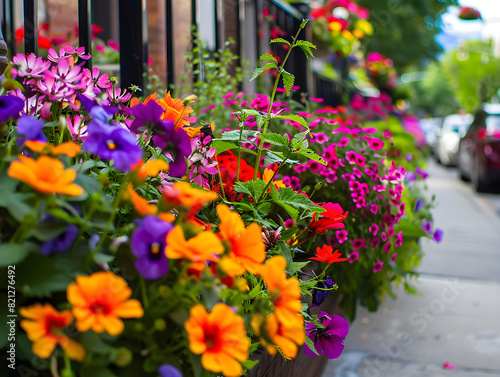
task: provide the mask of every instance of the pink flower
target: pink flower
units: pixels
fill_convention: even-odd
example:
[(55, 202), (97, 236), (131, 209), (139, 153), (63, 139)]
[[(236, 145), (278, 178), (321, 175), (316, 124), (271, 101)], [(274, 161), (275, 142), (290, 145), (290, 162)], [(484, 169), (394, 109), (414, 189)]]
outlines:
[(205, 113), (205, 112), (214, 108), (215, 108), (215, 104), (211, 104), (211, 105), (201, 110), (200, 113), (201, 114)]
[(384, 143), (380, 140), (376, 138), (371, 138), (373, 139), (369, 139), (368, 142), (369, 145), (372, 150), (378, 150), (383, 148), (384, 147)]
[(222, 96), (223, 99), (227, 99), (233, 96), (234, 95), (234, 91), (233, 93), (232, 91)]
[(371, 204), (369, 209), (373, 214), (377, 214), (378, 210), (378, 208), (379, 208), (377, 204)]
[(377, 262), (376, 263), (374, 267), (373, 270), (374, 274), (375, 273), (379, 271), (383, 268), (383, 262), (379, 261)]
[(372, 224), (369, 228), (370, 233), (375, 236), (377, 233), (379, 229), (378, 225), (374, 224)]
[(109, 47), (115, 51), (119, 51), (120, 50), (119, 45), (117, 42), (111, 39), (107, 39), (109, 40), (107, 42)]
[(385, 242), (387, 241), (387, 234), (384, 232), (382, 232), (381, 235), (382, 241)]
[(443, 368), (449, 370), (453, 370), (455, 367), (455, 365), (447, 362), (446, 361), (443, 365)]
[(364, 245), (364, 239), (354, 239), (352, 242), (352, 248), (355, 250), (357, 250), (363, 247)]
[(396, 237), (395, 242), (395, 247), (400, 247), (402, 244), (403, 237), (403, 233), (400, 231)]
[(122, 89), (120, 88), (116, 88), (108, 87), (106, 91), (110, 100), (114, 102), (123, 103), (128, 101), (131, 97), (131, 93), (129, 93), (124, 89), (122, 94)]
[(347, 146), (350, 140), (349, 138), (345, 137), (341, 139), (337, 145), (338, 147), (342, 147)]
[(391, 258), (391, 262), (394, 263), (397, 256), (397, 253), (394, 253)]
[(356, 163), (361, 167), (363, 167), (365, 165), (365, 161), (366, 161), (365, 157), (359, 154), (357, 154), (356, 157)]
[(322, 98), (310, 97), (309, 99), (310, 101), (319, 102), (324, 102), (324, 99)]
[(340, 244), (345, 243), (343, 242), (347, 241), (348, 232), (345, 230), (339, 230), (337, 231), (336, 232), (336, 236), (337, 240), (339, 243)]
[(391, 226), (389, 226), (387, 230), (387, 234), (389, 237), (393, 237), (395, 233), (394, 228)]
[(294, 226), (295, 224), (294, 220), (292, 219), (288, 219), (284, 221), (284, 225), (286, 229), (288, 229)]
[(352, 263), (358, 260), (359, 258), (359, 253), (357, 251), (353, 251), (349, 256), (348, 259), (349, 263)]
[(384, 252), (387, 253), (389, 252), (392, 246), (393, 245), (389, 242), (388, 242), (384, 244), (383, 249)]
[(356, 161), (356, 155), (357, 155), (354, 151), (350, 151), (346, 153), (346, 157), (347, 161), (351, 164), (354, 164)]
[(97, 45), (96, 47), (95, 45), (95, 50), (104, 54), (105, 52), (105, 46), (103, 45)]
[(385, 131), (383, 132), (383, 136), (387, 138), (392, 139), (392, 135)]
[(379, 237), (375, 237), (371, 242), (371, 246), (372, 248), (376, 248), (379, 244), (380, 243), (380, 239)]
[(17, 53), (12, 59), (15, 66), (17, 70), (17, 74), (21, 77), (43, 77), (45, 72), (50, 68), (50, 62), (46, 61), (40, 57), (36, 57), (33, 53), (26, 55), (21, 53)]

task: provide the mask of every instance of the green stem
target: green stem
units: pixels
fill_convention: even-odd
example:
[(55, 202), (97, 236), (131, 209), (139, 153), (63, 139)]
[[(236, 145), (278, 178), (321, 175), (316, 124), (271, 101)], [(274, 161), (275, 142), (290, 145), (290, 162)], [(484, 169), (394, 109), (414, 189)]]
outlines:
[(264, 199), (267, 194), (268, 189), (272, 183), (274, 179), (280, 170), (286, 162), (292, 151), (290, 148), (289, 150), (283, 161), (280, 164), (276, 170), (275, 170), (273, 175), (270, 180), (266, 185), (261, 195), (257, 201), (255, 205), (257, 207), (260, 203), (262, 199)]
[(238, 183), (239, 179), (240, 168), (241, 152), (242, 136), (243, 126), (243, 122), (239, 122), (240, 132), (238, 146), (238, 150), (237, 155), (238, 153), (237, 163), (237, 167), (236, 180)]
[(149, 301), (147, 293), (147, 291), (144, 278), (140, 277), (141, 292), (143, 300), (144, 309), (147, 309), (149, 305)]
[[(303, 28), (302, 24), (298, 30), (296, 34), (293, 38), (293, 42), (288, 51), (283, 61), (282, 65), (277, 69), (278, 73), (274, 85), (269, 106), (269, 109), (266, 115), (263, 128), (261, 134), (264, 135), (268, 132), (267, 131), (271, 118), (271, 114), (272, 108), (276, 94), (278, 85), (282, 74), (283, 69), (289, 57), (292, 50), (295, 46), (295, 43), (300, 33)], [(259, 142), (257, 153), (257, 157), (255, 165), (254, 180), (256, 179), (262, 152), (262, 142)]]

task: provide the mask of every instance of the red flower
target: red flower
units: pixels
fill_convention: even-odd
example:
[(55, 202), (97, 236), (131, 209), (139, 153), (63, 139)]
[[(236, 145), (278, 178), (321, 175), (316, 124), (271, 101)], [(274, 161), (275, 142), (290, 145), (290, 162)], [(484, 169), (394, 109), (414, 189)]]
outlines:
[(333, 247), (324, 244), (322, 248), (317, 247), (317, 252), (315, 257), (311, 257), (310, 259), (315, 260), (317, 260), (321, 262), (325, 262), (331, 264), (337, 262), (347, 261), (347, 258), (343, 258), (338, 250), (333, 251)]
[[(232, 151), (227, 151), (217, 156), (217, 160), (219, 164), (219, 168), (221, 173), (222, 180), (225, 184), (229, 183), (233, 183), (236, 181), (237, 165), (237, 157)], [(239, 179), (240, 181), (245, 182), (251, 180), (253, 180), (254, 176), (255, 169), (251, 166), (242, 158), (240, 161), (239, 172), (240, 170)], [(260, 172), (257, 172), (257, 176), (260, 180)]]
[(315, 221), (316, 215), (315, 213), (311, 223), (309, 226), (309, 231), (313, 233), (317, 233), (322, 234), (324, 230), (331, 229), (338, 229), (345, 228), (346, 225), (342, 224), (348, 214), (347, 210), (344, 214), (342, 207), (338, 204), (329, 202), (322, 205), (322, 207), (327, 211), (320, 214), (321, 218)]

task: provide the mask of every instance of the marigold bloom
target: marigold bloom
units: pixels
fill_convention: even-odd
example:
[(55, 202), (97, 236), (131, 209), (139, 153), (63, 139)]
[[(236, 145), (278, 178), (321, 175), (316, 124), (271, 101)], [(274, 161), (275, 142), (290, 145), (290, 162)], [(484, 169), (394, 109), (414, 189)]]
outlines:
[(67, 299), (73, 306), (72, 312), (76, 320), (76, 326), (79, 331), (84, 332), (90, 329), (98, 334), (105, 331), (114, 336), (120, 334), (124, 328), (124, 322), (119, 318), (141, 318), (144, 313), (140, 302), (135, 299), (129, 299), (132, 294), (132, 290), (127, 285), (126, 280), (110, 272), (102, 271), (94, 273), (90, 276), (76, 276), (76, 282), (69, 285), (67, 289)]
[(347, 258), (343, 258), (341, 257), (341, 253), (337, 250), (333, 251), (332, 247), (328, 245), (323, 245), (322, 249), (318, 247), (316, 256), (310, 258), (310, 259), (315, 260), (322, 262), (327, 262), (325, 263), (331, 264), (337, 262), (347, 261)]
[(73, 318), (69, 310), (65, 310), (61, 312), (57, 311), (51, 304), (46, 303), (44, 304), (37, 303), (28, 307), (20, 308), (19, 313), (27, 319), (20, 321), (20, 325), (27, 334), (28, 337), (33, 343), (32, 349), (34, 354), (41, 358), (48, 358), (53, 352), (57, 344), (59, 344), (68, 357), (81, 362), (85, 356), (85, 349), (81, 345), (67, 337), (63, 332), (63, 329), (72, 322)]
[(218, 259), (214, 254), (222, 254), (224, 251), (224, 247), (216, 235), (210, 231), (202, 231), (195, 236), (187, 240), (186, 240), (183, 229), (177, 225), (173, 230), (170, 231), (167, 237), (167, 246), (165, 250), (166, 256), (171, 259), (180, 259), (182, 258), (190, 260), (194, 262), (215, 261)]
[(270, 294), (270, 298), (275, 308), (274, 312), (279, 320), (289, 327), (296, 321), (298, 313), (303, 309), (300, 300), (301, 296), (298, 279), (294, 278), (287, 279), (286, 272), (286, 261), (284, 257), (280, 256), (274, 256), (266, 262), (265, 266), (261, 267), (258, 273), (262, 276)]
[(221, 371), (224, 376), (241, 376), (243, 372), (242, 366), (237, 360), (242, 362), (247, 360), (250, 343), (250, 339), (246, 336), (246, 332), (243, 318), (235, 313), (225, 304), (217, 303), (209, 314), (201, 304), (198, 304), (191, 309), (189, 318), (185, 323), (185, 328), (188, 334), (189, 346), (190, 350), (195, 354), (202, 354), (201, 359), (202, 366), (207, 370), (217, 373)]
[(219, 228), (219, 236), (230, 243), (231, 249), (229, 256), (225, 258), (221, 261), (224, 271), (230, 275), (241, 275), (248, 271), (256, 274), (266, 257), (265, 246), (262, 240), (261, 229), (257, 223), (252, 223), (246, 229), (239, 215), (235, 212), (230, 211), (228, 206), (220, 203), (217, 207), (217, 212), (221, 220)]
[(25, 142), (25, 146), (31, 150), (40, 154), (65, 155), (71, 157), (75, 157), (81, 150), (80, 146), (72, 142), (66, 142), (56, 146), (50, 144), (34, 140), (30, 140)]
[(277, 350), (274, 346), (279, 347), (285, 356), (289, 358), (293, 358), (297, 355), (298, 346), (302, 345), (305, 341), (306, 336), (303, 321), (303, 317), (299, 314), (295, 314), (288, 323), (281, 322), (276, 314), (271, 314), (266, 318), (262, 315), (256, 315), (252, 317), (251, 324), (256, 334), (260, 336), (264, 330), (268, 338), (275, 344), (270, 346), (262, 336), (260, 339), (262, 345), (267, 347), (268, 352), (271, 354), (276, 354)]
[(76, 177), (76, 172), (71, 169), (64, 170), (63, 163), (57, 159), (45, 156), (41, 156), (36, 160), (19, 154), (18, 157), (21, 161), (13, 161), (10, 166), (7, 172), (10, 177), (23, 182), (40, 192), (46, 194), (65, 194), (73, 196), (81, 196), (84, 192), (83, 188), (75, 184), (71, 183)]

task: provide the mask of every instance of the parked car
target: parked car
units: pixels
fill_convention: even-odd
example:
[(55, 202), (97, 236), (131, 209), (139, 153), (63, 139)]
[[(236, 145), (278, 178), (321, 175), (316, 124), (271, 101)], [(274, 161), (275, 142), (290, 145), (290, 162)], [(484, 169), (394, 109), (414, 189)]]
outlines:
[(435, 146), (437, 139), (437, 137), (441, 129), (443, 122), (443, 118), (424, 118), (419, 121), (422, 130), (424, 134), (426, 143), (431, 149), (431, 151), (434, 151)]
[(475, 189), (480, 192), (492, 189), (494, 184), (500, 184), (500, 104), (484, 104), (480, 110), (476, 113), (473, 123), (460, 143), (458, 157), (458, 166), (460, 178), (464, 180), (471, 180)]
[(435, 153), (437, 162), (447, 166), (457, 166), (457, 158), (459, 143), (461, 138), (464, 137), (470, 126), (473, 120), (473, 116), (470, 114), (453, 114), (444, 118), (443, 125), (436, 140), (435, 149)]

